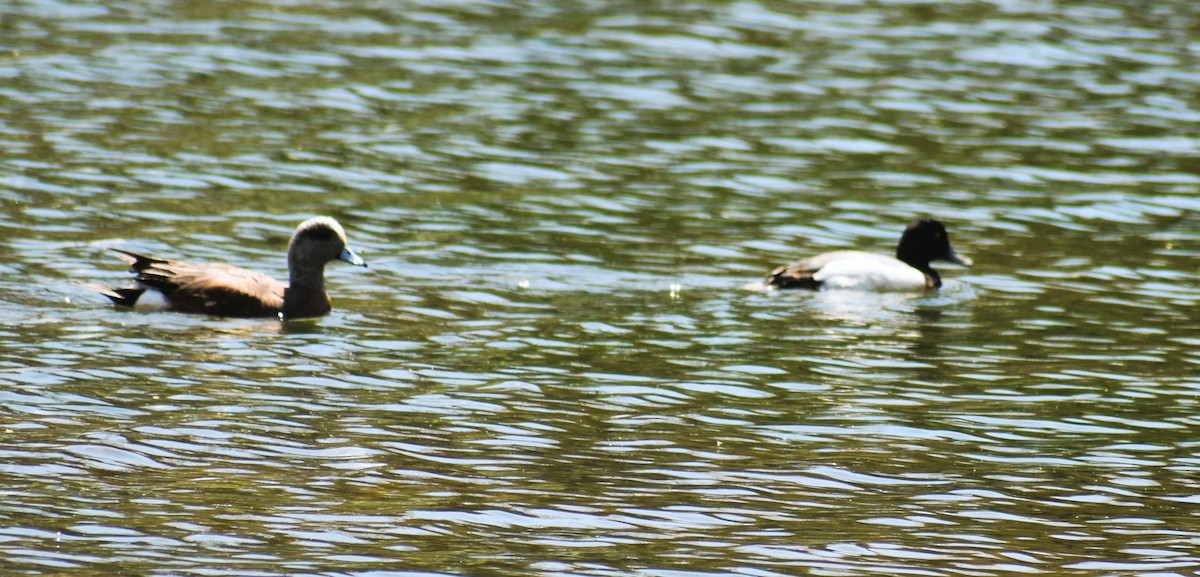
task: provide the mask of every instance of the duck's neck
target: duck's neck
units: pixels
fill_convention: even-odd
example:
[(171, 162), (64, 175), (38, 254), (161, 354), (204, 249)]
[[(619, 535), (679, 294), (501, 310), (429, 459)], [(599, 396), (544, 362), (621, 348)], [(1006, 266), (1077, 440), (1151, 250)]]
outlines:
[(907, 252), (902, 247), (897, 250), (896, 258), (923, 273), (926, 279), (926, 287), (932, 289), (936, 289), (941, 287), (942, 283), (940, 276), (932, 267), (929, 261)]
[(926, 278), (926, 287), (930, 289), (937, 289), (942, 286), (942, 282), (938, 273), (928, 263), (923, 267), (916, 267), (924, 273)]
[(331, 309), (331, 301), (325, 289), (323, 266), (316, 268), (302, 266), (295, 262), (290, 262), (289, 285), (285, 292), (283, 310), (284, 318), (291, 318), (320, 316), (328, 313)]

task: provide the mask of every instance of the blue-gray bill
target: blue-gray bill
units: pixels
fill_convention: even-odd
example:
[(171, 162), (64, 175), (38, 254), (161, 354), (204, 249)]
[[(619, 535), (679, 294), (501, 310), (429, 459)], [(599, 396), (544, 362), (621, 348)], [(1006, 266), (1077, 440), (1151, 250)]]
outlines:
[(361, 266), (367, 269), (367, 265), (366, 261), (351, 249), (347, 247), (343, 250), (339, 256), (339, 259), (347, 262), (352, 265)]

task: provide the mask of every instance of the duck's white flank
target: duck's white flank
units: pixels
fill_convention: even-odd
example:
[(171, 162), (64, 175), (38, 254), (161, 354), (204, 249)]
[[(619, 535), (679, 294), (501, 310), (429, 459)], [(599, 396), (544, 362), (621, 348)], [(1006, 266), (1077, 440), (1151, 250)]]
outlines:
[(813, 274), (813, 279), (822, 283), (823, 288), (868, 290), (875, 291), (907, 291), (920, 290), (926, 288), (926, 278), (924, 273), (901, 261), (889, 256), (859, 251), (838, 251), (835, 256)]
[(165, 310), (169, 308), (169, 304), (164, 294), (159, 291), (152, 288), (147, 288), (137, 299), (134, 305), (134, 309), (152, 311)]

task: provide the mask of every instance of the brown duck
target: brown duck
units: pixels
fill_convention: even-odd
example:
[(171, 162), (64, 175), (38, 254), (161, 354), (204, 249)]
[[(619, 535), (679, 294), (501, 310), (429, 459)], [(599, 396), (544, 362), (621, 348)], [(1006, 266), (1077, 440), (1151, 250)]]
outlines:
[(135, 276), (131, 284), (120, 289), (99, 285), (88, 285), (119, 305), (133, 307), (147, 291), (160, 293), (167, 309), (180, 312), (235, 317), (263, 317), (298, 318), (322, 316), (331, 311), (331, 301), (325, 289), (324, 266), (334, 260), (342, 260), (354, 265), (366, 267), (365, 261), (348, 247), (343, 229), (333, 218), (315, 217), (300, 224), (291, 239), (288, 251), (289, 284), (285, 285), (266, 274), (220, 263), (200, 264), (156, 258), (113, 248), (120, 259), (129, 264)]

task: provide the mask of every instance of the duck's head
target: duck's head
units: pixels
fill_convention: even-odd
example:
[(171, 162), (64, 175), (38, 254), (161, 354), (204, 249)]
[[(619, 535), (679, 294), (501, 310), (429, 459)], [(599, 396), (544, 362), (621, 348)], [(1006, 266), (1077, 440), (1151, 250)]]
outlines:
[(896, 258), (920, 269), (926, 269), (932, 260), (943, 260), (966, 266), (974, 264), (972, 260), (958, 253), (952, 248), (944, 224), (932, 218), (925, 217), (912, 221), (905, 230), (898, 245)]
[(288, 250), (289, 266), (310, 269), (319, 269), (329, 262), (335, 260), (343, 260), (353, 265), (367, 267), (365, 260), (348, 247), (345, 232), (338, 222), (332, 218), (323, 216), (309, 219), (300, 224), (293, 235)]

